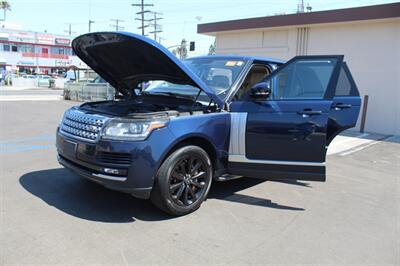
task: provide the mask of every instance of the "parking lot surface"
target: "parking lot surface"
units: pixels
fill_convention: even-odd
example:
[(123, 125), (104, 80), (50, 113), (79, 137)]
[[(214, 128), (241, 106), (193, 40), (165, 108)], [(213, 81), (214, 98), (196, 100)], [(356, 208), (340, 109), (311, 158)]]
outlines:
[(220, 264), (238, 265), (253, 264), (262, 265), (279, 264), (292, 265), (296, 264), (331, 265), (355, 264), (382, 265), (400, 265), (399, 235), (400, 192), (399, 188), (400, 142), (396, 137), (379, 138), (350, 149), (343, 148), (344, 141), (327, 157), (327, 183), (297, 181), (289, 182), (268, 181), (246, 178), (213, 184), (208, 199), (197, 212), (183, 217), (171, 217), (159, 211), (149, 201), (137, 199), (125, 194), (108, 190), (98, 185), (82, 179), (58, 165), (56, 160), (55, 131), (65, 109), (77, 103), (62, 101), (0, 101), (0, 215), (0, 265), (43, 265), (47, 264), (102, 265), (125, 265), (148, 264), (191, 265)]

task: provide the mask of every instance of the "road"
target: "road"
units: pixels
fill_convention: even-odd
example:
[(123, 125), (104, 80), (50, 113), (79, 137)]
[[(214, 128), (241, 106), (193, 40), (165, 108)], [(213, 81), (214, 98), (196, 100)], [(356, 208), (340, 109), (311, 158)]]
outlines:
[(22, 95), (26, 96), (39, 95), (56, 95), (60, 96), (63, 94), (63, 90), (42, 89), (38, 89), (14, 90), (2, 90), (0, 86), (0, 95), (3, 96), (9, 96)]
[(5, 101), (57, 101), (62, 100), (63, 90), (56, 90), (43, 88), (21, 89), (15, 89), (4, 87), (0, 87), (0, 102)]
[(152, 206), (149, 201), (136, 199), (126, 194), (112, 191), (80, 178), (58, 165), (54, 143), (54, 133), (64, 110), (75, 103), (61, 101), (2, 101), (0, 105), (0, 166), (1, 202), (0, 265), (47, 265), (63, 264), (86, 265), (134, 265), (138, 264), (199, 265), (215, 264), (228, 265), (270, 265), (274, 264), (291, 265), (305, 264), (322, 265), (400, 265), (399, 220), (400, 207), (399, 186), (400, 139), (396, 137), (386, 138), (382, 141), (373, 141), (364, 146), (354, 147), (347, 153), (341, 148), (338, 153), (327, 156), (327, 183), (294, 181), (290, 182), (265, 181), (247, 178), (213, 184), (208, 199), (196, 213), (177, 218), (170, 217)]

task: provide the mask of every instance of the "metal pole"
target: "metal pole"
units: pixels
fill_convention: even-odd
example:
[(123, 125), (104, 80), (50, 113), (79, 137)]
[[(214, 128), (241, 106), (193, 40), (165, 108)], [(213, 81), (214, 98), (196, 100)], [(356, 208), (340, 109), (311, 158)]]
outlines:
[(141, 17), (142, 31), (142, 35), (144, 35), (144, 0), (141, 0)]
[(368, 106), (369, 96), (367, 95), (365, 95), (363, 101), (363, 105), (361, 118), (360, 131), (362, 133), (364, 133), (365, 126), (366, 120), (367, 110)]
[(154, 12), (154, 40), (157, 41), (157, 14), (158, 13)]

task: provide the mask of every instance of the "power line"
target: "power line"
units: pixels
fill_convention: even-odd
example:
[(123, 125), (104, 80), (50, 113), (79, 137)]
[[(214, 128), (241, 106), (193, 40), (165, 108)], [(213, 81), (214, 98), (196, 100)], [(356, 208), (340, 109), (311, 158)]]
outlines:
[(153, 19), (149, 19), (148, 21), (152, 23), (149, 24), (153, 27), (153, 31), (149, 32), (154, 34), (154, 40), (157, 41), (157, 33), (161, 33), (162, 31), (162, 26), (157, 22), (162, 19), (164, 18), (158, 16), (162, 15), (162, 13), (156, 12), (152, 12), (153, 16)]
[(145, 25), (145, 22), (148, 22), (148, 20), (145, 20), (145, 13), (149, 13), (152, 11), (146, 10), (145, 11), (145, 7), (155, 6), (152, 4), (146, 4), (145, 5), (144, 0), (141, 0), (140, 4), (130, 4), (134, 7), (140, 7), (141, 12), (136, 12), (137, 15), (140, 15), (140, 18), (135, 18), (135, 20), (140, 20), (141, 22), (141, 27), (138, 27), (138, 29), (141, 29), (143, 37), (144, 35), (145, 37), (145, 27), (147, 27), (150, 25)]
[(124, 29), (124, 27), (120, 26), (120, 22), (124, 22), (124, 20), (118, 19), (110, 19), (110, 20), (115, 22), (115, 24), (111, 24), (110, 26), (116, 29), (115, 30), (115, 31), (119, 31)]

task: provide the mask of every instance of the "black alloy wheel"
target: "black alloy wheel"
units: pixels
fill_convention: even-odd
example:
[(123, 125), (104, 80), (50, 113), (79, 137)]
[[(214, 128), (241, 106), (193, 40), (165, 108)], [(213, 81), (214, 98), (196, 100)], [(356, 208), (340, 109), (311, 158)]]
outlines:
[(169, 155), (159, 168), (151, 194), (151, 199), (154, 204), (161, 209), (166, 212), (173, 215), (184, 215), (194, 211), (199, 208), (202, 203), (206, 198), (211, 185), (213, 174), (213, 170), (211, 161), (207, 153), (201, 147), (190, 145), (178, 149)]
[(201, 159), (194, 156), (187, 156), (179, 161), (174, 167), (171, 173), (169, 180), (170, 187), (169, 187), (171, 196), (175, 203), (184, 206), (188, 206), (196, 202), (204, 194), (205, 190), (208, 173), (207, 172), (207, 168), (205, 164)]

